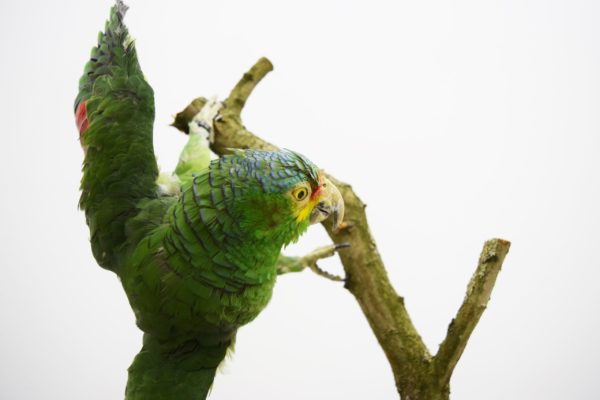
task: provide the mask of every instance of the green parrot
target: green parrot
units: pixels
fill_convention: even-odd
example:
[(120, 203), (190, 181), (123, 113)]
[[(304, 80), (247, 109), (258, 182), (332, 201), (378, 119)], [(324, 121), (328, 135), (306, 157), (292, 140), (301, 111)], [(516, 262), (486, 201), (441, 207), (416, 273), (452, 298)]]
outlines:
[(238, 150), (211, 161), (206, 155), (206, 139), (210, 136), (218, 104), (211, 101), (190, 124), (190, 137), (173, 176), (159, 176), (152, 140), (154, 113), (153, 91), (142, 74), (134, 45), (123, 22), (127, 6), (117, 0), (79, 83), (79, 92), (75, 101), (75, 117), (81, 143), (85, 153), (80, 203), (90, 230), (92, 253), (100, 266), (116, 273), (121, 281), (140, 328), (144, 333), (143, 345), (130, 367), (126, 391), (126, 399), (205, 399), (208, 393), (217, 368), (234, 342), (238, 328), (253, 320), (269, 302), (277, 274), (276, 266), (282, 247), (296, 240), (311, 225), (332, 216), (335, 227), (343, 221), (344, 207), (340, 192), (310, 160), (292, 151), (271, 152), (255, 150)]

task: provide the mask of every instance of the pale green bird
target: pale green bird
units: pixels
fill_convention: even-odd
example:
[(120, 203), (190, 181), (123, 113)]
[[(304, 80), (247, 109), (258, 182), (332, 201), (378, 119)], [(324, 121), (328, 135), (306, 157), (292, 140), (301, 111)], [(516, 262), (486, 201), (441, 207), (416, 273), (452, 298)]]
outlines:
[(171, 174), (164, 172), (160, 172), (157, 182), (161, 191), (166, 194), (175, 194), (179, 193), (182, 186), (186, 186), (193, 178), (193, 174), (208, 168), (210, 161), (217, 157), (210, 151), (210, 144), (213, 140), (212, 121), (216, 117), (221, 104), (212, 98), (192, 120), (189, 124), (188, 135), (188, 140), (181, 153), (175, 171)]

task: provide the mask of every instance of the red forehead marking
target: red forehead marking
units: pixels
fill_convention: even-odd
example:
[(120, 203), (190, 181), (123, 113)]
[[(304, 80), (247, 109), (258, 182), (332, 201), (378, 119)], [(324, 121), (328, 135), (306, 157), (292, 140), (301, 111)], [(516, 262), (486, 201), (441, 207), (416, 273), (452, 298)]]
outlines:
[(323, 172), (319, 170), (318, 181), (318, 186), (314, 187), (313, 186), (313, 191), (311, 195), (311, 200), (313, 200), (319, 196), (320, 196), (323, 186), (325, 178)]

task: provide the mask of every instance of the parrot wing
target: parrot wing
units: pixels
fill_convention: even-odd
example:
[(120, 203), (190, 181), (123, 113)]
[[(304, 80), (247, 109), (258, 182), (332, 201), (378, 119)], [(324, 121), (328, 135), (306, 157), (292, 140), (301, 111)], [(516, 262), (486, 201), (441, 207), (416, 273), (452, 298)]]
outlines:
[(156, 198), (156, 180), (158, 172), (152, 141), (154, 114), (154, 99), (153, 90), (145, 80), (138, 62), (135, 46), (123, 21), (127, 7), (119, 0), (112, 8), (104, 31), (99, 34), (97, 46), (93, 48), (79, 83), (79, 92), (75, 101), (75, 115), (81, 143), (86, 154), (83, 166), (80, 206), (85, 212), (90, 229), (92, 248), (95, 258), (102, 267), (118, 272), (126, 245), (126, 222), (139, 212), (138, 205), (141, 199)]

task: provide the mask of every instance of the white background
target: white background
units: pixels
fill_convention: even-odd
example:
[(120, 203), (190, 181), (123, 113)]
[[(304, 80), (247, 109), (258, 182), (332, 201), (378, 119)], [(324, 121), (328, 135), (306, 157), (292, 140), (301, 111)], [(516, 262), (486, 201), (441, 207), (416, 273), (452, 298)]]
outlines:
[[(161, 166), (172, 169), (185, 138), (168, 125), (172, 115), (198, 95), (223, 97), (259, 56), (268, 56), (276, 67), (249, 100), (243, 117), (248, 128), (280, 146), (299, 151), (340, 179), (349, 181), (368, 206), (370, 225), (391, 278), (430, 350), (435, 351), (459, 305), (485, 239), (503, 237), (513, 243), (487, 309), (457, 367), (451, 383), (453, 399), (597, 399), (600, 310), (599, 235), (600, 65), (600, 2), (594, 1), (253, 1), (131, 1), (126, 22), (137, 41), (141, 64), (156, 93), (155, 145)], [(98, 267), (92, 258), (83, 214), (77, 208), (82, 157), (72, 114), (78, 79), (112, 2), (108, 1), (1, 1), (0, 6), (0, 167), (1, 175), (0, 242), (0, 399), (121, 399), (127, 368), (142, 342), (117, 277)], [(240, 330), (236, 354), (216, 380), (211, 399), (397, 399), (393, 378), (385, 358), (352, 296), (340, 286), (307, 272), (280, 278), (270, 304), (257, 320)], [(314, 228), (287, 252), (297, 255), (329, 242), (321, 227)], [(332, 272), (342, 273), (338, 260), (322, 264)]]

